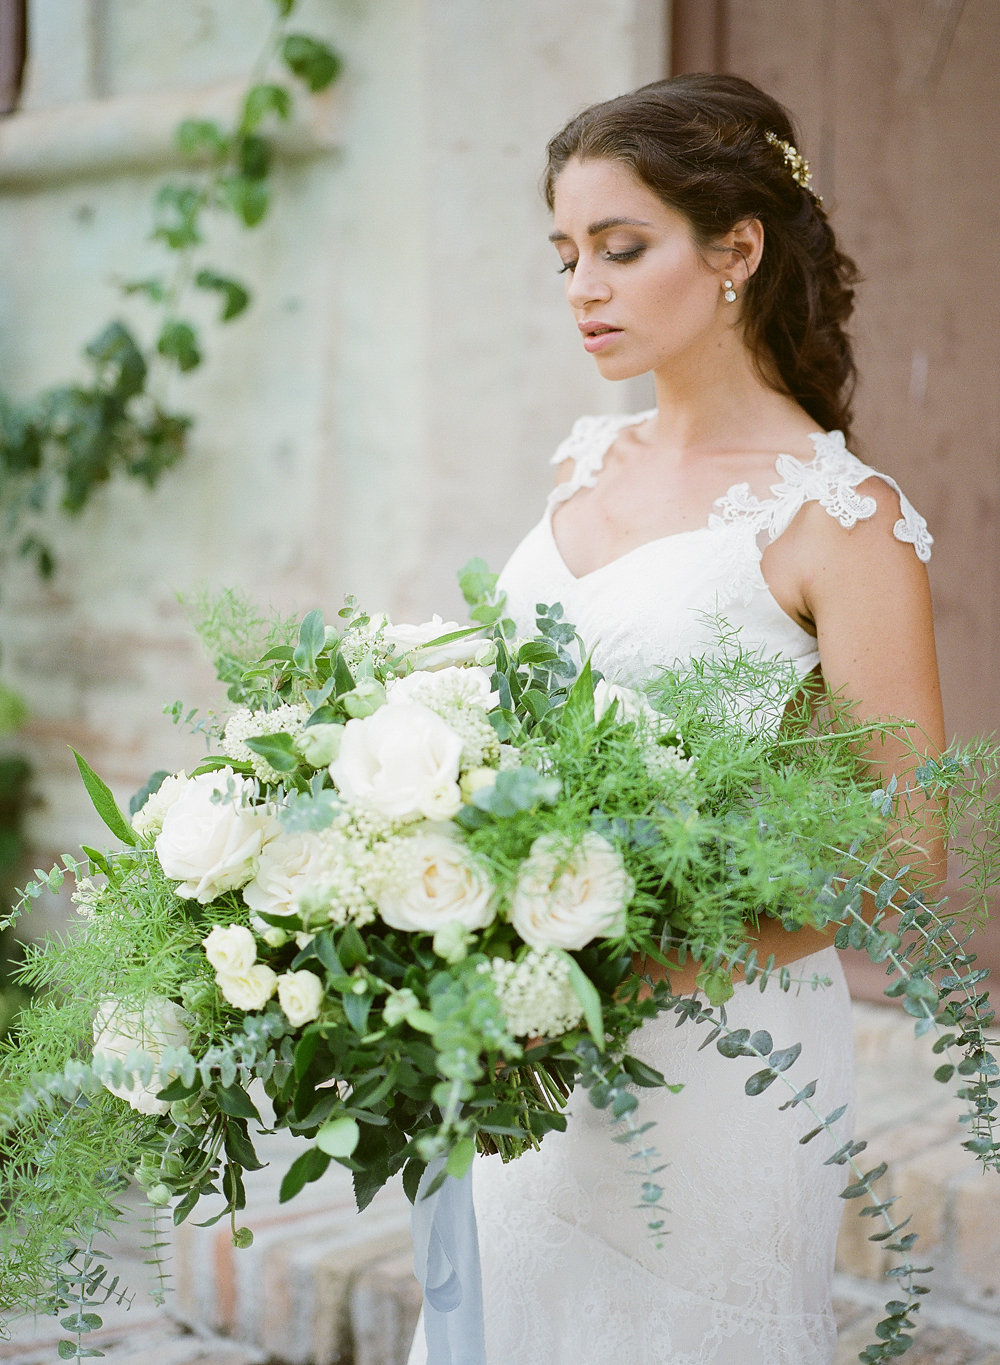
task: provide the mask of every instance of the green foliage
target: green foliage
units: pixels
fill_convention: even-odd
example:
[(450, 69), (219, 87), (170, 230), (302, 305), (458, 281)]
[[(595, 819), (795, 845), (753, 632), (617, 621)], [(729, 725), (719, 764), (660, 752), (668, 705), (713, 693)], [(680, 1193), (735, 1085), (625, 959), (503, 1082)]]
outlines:
[[(185, 899), (164, 875), (147, 833), (138, 843), (97, 775), (80, 766), (96, 806), (127, 846), (37, 875), (26, 900), (71, 874), (104, 873), (84, 920), (64, 941), (30, 951), (21, 977), (38, 995), (0, 1061), (0, 1205), (15, 1304), (42, 1302), (66, 1234), (83, 1248), (115, 1220), (120, 1180), (133, 1171), (152, 1203), (185, 1220), (205, 1193), (221, 1194), (237, 1246), (250, 1237), (236, 1222), (247, 1201), (242, 1174), (257, 1167), (252, 1079), (263, 1081), (276, 1121), (310, 1143), (283, 1177), (281, 1199), (291, 1199), (336, 1161), (352, 1171), (359, 1208), (398, 1172), (411, 1196), (427, 1163), (442, 1156), (451, 1175), (463, 1173), (477, 1148), (510, 1159), (566, 1126), (565, 1099), (578, 1083), (609, 1116), (637, 1179), (637, 1200), (658, 1243), (669, 1227), (657, 1173), (663, 1168), (633, 1088), (668, 1082), (628, 1052), (631, 1033), (665, 1009), (746, 1070), (747, 1100), (785, 1090), (784, 1109), (805, 1108), (829, 1164), (845, 1166), (845, 1194), (882, 1218), (877, 1237), (899, 1256), (894, 1293), (866, 1360), (901, 1355), (922, 1286), (910, 1252), (914, 1240), (875, 1191), (882, 1171), (858, 1163), (865, 1145), (838, 1128), (846, 1109), (817, 1110), (816, 1083), (798, 1078), (799, 1043), (727, 1025), (723, 1004), (736, 973), (761, 989), (791, 989), (792, 969), (757, 960), (752, 934), (763, 915), (797, 926), (828, 927), (837, 946), (862, 948), (885, 966), (918, 1034), (933, 1034), (940, 1081), (956, 1085), (965, 1105), (965, 1147), (989, 1170), (1000, 1169), (995, 1096), (1000, 1070), (987, 1033), (995, 1021), (959, 915), (929, 901), (883, 848), (887, 820), (906, 826), (900, 782), (879, 788), (858, 769), (858, 743), (899, 726), (857, 723), (829, 697), (832, 728), (817, 733), (812, 706), (787, 705), (796, 680), (785, 667), (742, 652), (723, 630), (718, 652), (683, 674), (666, 670), (643, 698), (603, 705), (601, 687), (559, 605), (539, 604), (539, 637), (515, 645), (485, 566), (469, 567), (464, 586), (493, 623), (487, 646), (501, 705), (488, 714), (498, 736), (519, 750), (522, 763), (472, 794), (457, 817), (469, 859), (488, 876), (499, 913), (481, 929), (448, 935), (399, 930), (370, 911), (344, 921), (333, 891), (301, 896), (292, 914), (262, 914), (253, 950), (277, 976), (306, 971), (318, 979), (316, 1016), (294, 1027), (275, 999), (248, 1013), (230, 1007), (200, 945), (212, 924), (248, 926), (251, 913), (237, 890), (218, 893), (207, 905)], [(310, 729), (336, 736), (361, 706), (411, 669), (413, 659), (388, 643), (389, 625), (348, 601), (336, 631), (314, 610), (298, 624), (271, 620), (243, 597), (201, 596), (191, 610), (232, 700), (264, 714), (247, 751), (272, 765), (252, 798), (278, 810), (285, 830), (327, 829), (346, 809), (321, 756), (307, 759)], [(522, 963), (524, 946), (512, 924), (513, 889), (538, 839), (560, 859), (593, 833), (619, 851), (635, 887), (619, 929), (559, 958), (582, 1009), (562, 1034), (521, 1043), (501, 1006), (496, 961)], [(162, 996), (184, 1007), (191, 1033), (186, 1045), (93, 1056), (90, 1032), (96, 1003), (111, 999), (131, 1011)], [(923, 792), (963, 791), (956, 819), (975, 809), (995, 824), (997, 802), (980, 791), (998, 756), (986, 743), (915, 768), (911, 782)], [(293, 701), (312, 713), (301, 734), (266, 728), (272, 710)], [(700, 960), (699, 995), (673, 995), (669, 978), (688, 955)], [(137, 1114), (105, 1087), (142, 1091), (170, 1108), (161, 1116)], [(371, 835), (370, 856), (388, 865), (408, 839), (401, 831)], [(985, 891), (997, 879), (989, 841), (974, 841), (981, 861), (972, 880)], [(666, 967), (666, 979), (642, 981), (632, 968), (635, 953)], [(69, 1280), (58, 1291), (81, 1332), (93, 1305), (73, 1302)]]

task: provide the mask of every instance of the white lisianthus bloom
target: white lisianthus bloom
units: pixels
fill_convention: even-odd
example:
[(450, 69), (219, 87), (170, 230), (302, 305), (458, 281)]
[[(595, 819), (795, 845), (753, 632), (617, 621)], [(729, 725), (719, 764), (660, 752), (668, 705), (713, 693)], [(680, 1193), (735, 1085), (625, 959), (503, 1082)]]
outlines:
[[(185, 1012), (173, 1001), (165, 997), (150, 997), (142, 1010), (126, 1010), (118, 1000), (110, 999), (101, 1002), (93, 1023), (94, 1055), (110, 1060), (117, 1058), (124, 1063), (131, 1052), (144, 1052), (153, 1058), (157, 1070), (165, 1049), (173, 1047), (187, 1047), (190, 1041)], [(169, 1102), (157, 1099), (157, 1094), (171, 1079), (161, 1080), (156, 1073), (148, 1085), (143, 1085), (136, 1079), (130, 1086), (126, 1081), (119, 1085), (103, 1082), (109, 1091), (124, 1100), (140, 1114), (161, 1115), (168, 1112)]]
[(182, 770), (165, 778), (155, 792), (151, 793), (143, 805), (131, 818), (132, 827), (141, 838), (155, 838), (161, 831), (164, 817), (172, 804), (182, 793), (189, 779), (185, 771)]
[[(194, 898), (204, 905), (226, 890), (239, 888), (252, 878), (261, 849), (278, 829), (277, 821), (262, 809), (245, 803), (253, 793), (253, 784), (227, 768), (190, 778), (168, 809), (154, 847), (165, 876), (181, 883), (176, 889), (178, 896)], [(228, 795), (232, 783), (232, 800)]]
[(217, 972), (242, 972), (252, 966), (256, 960), (256, 944), (253, 933), (243, 925), (232, 924), (226, 927), (215, 925), (202, 942), (208, 961)]
[(456, 812), (461, 802), (458, 779), (463, 739), (429, 708), (413, 701), (385, 706), (367, 718), (350, 720), (345, 727), (339, 754), (328, 769), (342, 796), (350, 803), (373, 806), (380, 813), (394, 819), (441, 818)]
[(431, 641), (463, 629), (462, 625), (455, 621), (444, 621), (437, 613), (428, 621), (417, 625), (385, 623), (382, 634), (383, 639), (399, 651), (408, 655), (415, 669), (434, 670), (473, 661), (484, 644), (481, 636), (472, 635), (444, 644), (426, 648)]
[(431, 828), (391, 840), (382, 849), (373, 874), (370, 890), (382, 919), (392, 927), (407, 931), (437, 932), (446, 925), (455, 924), (467, 930), (481, 929), (491, 923), (495, 914), (494, 888), (486, 873), (470, 856), (459, 840), (445, 830)]
[(313, 832), (291, 833), (281, 832), (265, 846), (258, 860), (254, 878), (243, 889), (243, 900), (252, 910), (272, 915), (291, 915), (299, 912), (299, 895), (322, 879), (324, 843), (321, 835)]
[(299, 1027), (317, 1018), (324, 994), (323, 983), (317, 975), (307, 970), (282, 973), (277, 979), (277, 989), (279, 1004), (291, 1024), (295, 1027)]
[(225, 1000), (235, 1008), (245, 1011), (261, 1010), (275, 992), (278, 978), (275, 972), (264, 964), (256, 964), (239, 971), (229, 972), (217, 972), (216, 982)]
[(618, 850), (601, 835), (590, 830), (572, 847), (555, 834), (537, 837), (519, 871), (511, 904), (511, 922), (522, 939), (535, 948), (580, 949), (596, 937), (610, 937), (625, 932), (625, 909), (636, 889)]

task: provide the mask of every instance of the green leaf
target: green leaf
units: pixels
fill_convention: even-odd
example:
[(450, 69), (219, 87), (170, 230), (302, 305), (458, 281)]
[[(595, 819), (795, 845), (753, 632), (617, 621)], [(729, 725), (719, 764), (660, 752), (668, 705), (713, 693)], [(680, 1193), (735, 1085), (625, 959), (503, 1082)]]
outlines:
[(336, 52), (325, 44), (308, 35), (295, 33), (287, 35), (282, 47), (282, 58), (294, 75), (305, 83), (312, 93), (326, 88), (338, 77), (342, 66), (342, 60)]
[(252, 87), (247, 93), (244, 103), (241, 125), (241, 132), (253, 132), (268, 116), (273, 115), (284, 122), (290, 117), (292, 106), (291, 94), (286, 87), (271, 83), (262, 83)]
[(156, 792), (170, 773), (165, 770), (157, 770), (152, 774), (144, 785), (129, 800), (129, 813), (132, 817), (141, 809), (150, 796)]
[(175, 133), (175, 141), (180, 151), (185, 155), (196, 155), (203, 152), (219, 157), (225, 156), (228, 150), (229, 142), (224, 129), (220, 124), (212, 120), (188, 118), (183, 120), (178, 126)]
[(343, 970), (348, 973), (352, 971), (354, 967), (368, 962), (371, 956), (360, 933), (354, 924), (348, 924), (336, 938), (337, 955), (343, 965)]
[(247, 747), (253, 752), (259, 755), (273, 768), (280, 773), (294, 772), (300, 764), (299, 756), (295, 750), (292, 737), (283, 731), (268, 735), (260, 735), (245, 740)]
[(137, 836), (122, 814), (109, 788), (75, 749), (71, 749), (74, 755), (84, 784), (96, 811), (112, 833), (124, 843), (134, 847), (138, 842)]
[(478, 557), (471, 559), (458, 571), (458, 584), (466, 602), (471, 608), (493, 598), (498, 576), (490, 571), (486, 561)]
[(122, 292), (127, 296), (139, 294), (145, 294), (153, 303), (162, 303), (167, 297), (166, 287), (161, 278), (151, 277), (146, 279), (127, 281), (121, 285)]
[(173, 360), (182, 372), (190, 371), (201, 363), (202, 356), (198, 346), (197, 335), (194, 329), (189, 323), (179, 320), (170, 320), (163, 326), (157, 341), (157, 351), (166, 358)]
[(306, 1183), (314, 1181), (322, 1176), (330, 1163), (330, 1156), (316, 1147), (310, 1147), (307, 1151), (301, 1154), (291, 1165), (282, 1180), (279, 1193), (279, 1203), (287, 1202), (300, 1192)]
[(220, 1109), (229, 1116), (246, 1119), (252, 1119), (261, 1122), (260, 1114), (253, 1102), (242, 1088), (238, 1084), (226, 1087), (220, 1086), (216, 1088), (215, 1093)]
[(357, 1123), (353, 1118), (342, 1117), (332, 1120), (322, 1126), (317, 1135), (316, 1141), (320, 1151), (333, 1158), (347, 1158), (353, 1153), (360, 1139), (360, 1131)]
[(295, 664), (305, 672), (311, 672), (315, 670), (317, 656), (325, 646), (326, 631), (322, 612), (315, 608), (306, 615), (300, 626), (297, 644), (293, 656)]
[(143, 391), (148, 367), (142, 352), (131, 332), (121, 323), (116, 321), (109, 324), (85, 347), (85, 353), (100, 370), (101, 387), (123, 402)]
[(448, 1156), (445, 1167), (447, 1174), (459, 1180), (465, 1176), (470, 1168), (475, 1155), (476, 1147), (475, 1139), (470, 1137), (460, 1140), (451, 1151)]
[(745, 1093), (749, 1096), (756, 1096), (768, 1088), (777, 1077), (777, 1073), (770, 1068), (766, 1068), (753, 1074), (745, 1083)]
[(228, 321), (242, 313), (250, 303), (250, 292), (238, 281), (220, 275), (208, 269), (203, 269), (195, 276), (195, 285), (201, 289), (214, 291), (222, 295), (222, 309), (219, 321)]
[(219, 181), (219, 192), (223, 202), (241, 219), (246, 227), (254, 227), (265, 217), (269, 206), (269, 194), (266, 182), (241, 175), (234, 175)]
[(426, 1163), (418, 1158), (411, 1158), (404, 1164), (402, 1181), (405, 1194), (411, 1204), (415, 1203), (420, 1181), (426, 1168)]
[(574, 958), (563, 950), (555, 950), (564, 961), (568, 964), (571, 984), (583, 1009), (585, 1021), (592, 1038), (598, 1047), (603, 1050), (605, 1046), (604, 1024), (600, 996), (595, 986)]

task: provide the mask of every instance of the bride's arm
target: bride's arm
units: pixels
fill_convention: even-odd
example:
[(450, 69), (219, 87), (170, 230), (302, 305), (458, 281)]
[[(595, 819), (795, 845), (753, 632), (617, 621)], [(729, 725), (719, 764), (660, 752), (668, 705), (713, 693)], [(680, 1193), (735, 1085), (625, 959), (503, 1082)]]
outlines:
[[(936, 756), (944, 746), (944, 729), (927, 572), (910, 545), (896, 540), (892, 531), (899, 514), (896, 498), (881, 480), (872, 480), (861, 489), (877, 497), (876, 515), (847, 531), (816, 504), (805, 507), (786, 534), (790, 542), (782, 548), (802, 564), (800, 615), (815, 624), (823, 675), (829, 688), (852, 704), (858, 720), (901, 716), (914, 723), (908, 738), (878, 735), (866, 747), (865, 758), (882, 782), (894, 775), (904, 791), (921, 754)], [(937, 801), (904, 794), (893, 847), (898, 864), (910, 864), (923, 887), (932, 889), (943, 881), (947, 866), (942, 811)], [(762, 920), (755, 938), (758, 961), (773, 955), (776, 965), (785, 965), (829, 945), (831, 933), (805, 928), (788, 933), (778, 921)], [(691, 960), (669, 976), (673, 990), (681, 995), (693, 991), (699, 964)], [(655, 963), (639, 961), (636, 968), (657, 980), (665, 974)]]

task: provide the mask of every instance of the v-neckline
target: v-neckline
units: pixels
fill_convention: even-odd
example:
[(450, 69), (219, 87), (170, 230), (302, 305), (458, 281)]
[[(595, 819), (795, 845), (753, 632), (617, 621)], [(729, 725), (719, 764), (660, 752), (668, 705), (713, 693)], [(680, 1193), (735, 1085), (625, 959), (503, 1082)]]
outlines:
[[(676, 540), (717, 530), (710, 520), (700, 526), (672, 532), (641, 543), (586, 572), (578, 574), (571, 569), (556, 539), (552, 521), (554, 511), (579, 491), (581, 483), (563, 500), (550, 503), (545, 514), (548, 536), (556, 557), (565, 574), (575, 583), (581, 583), (628, 559), (640, 551)], [(631, 426), (637, 426), (655, 414), (656, 409), (641, 412), (631, 420), (615, 426), (600, 453), (596, 467), (593, 471), (595, 482), (603, 467), (605, 457), (620, 433)], [(788, 452), (778, 451), (774, 458), (774, 473), (779, 474), (779, 462), (784, 459), (791, 459), (804, 468), (811, 466), (820, 456), (820, 442), (827, 433), (818, 430), (807, 435), (814, 448), (810, 460), (801, 460)], [(749, 480), (735, 480), (713, 503), (709, 517), (717, 516), (716, 508), (730, 500), (735, 490), (749, 486)], [(770, 484), (768, 492), (773, 502), (775, 484)], [(763, 508), (766, 502), (752, 494)]]

